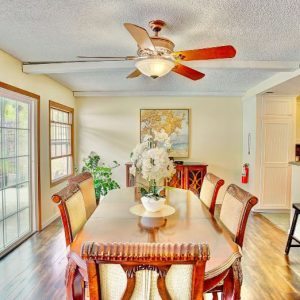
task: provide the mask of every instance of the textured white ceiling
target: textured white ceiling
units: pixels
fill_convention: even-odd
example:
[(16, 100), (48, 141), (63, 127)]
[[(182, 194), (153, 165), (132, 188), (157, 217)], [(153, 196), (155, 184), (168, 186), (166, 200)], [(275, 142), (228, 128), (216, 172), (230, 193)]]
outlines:
[[(235, 45), (237, 52), (236, 60), (259, 60), (300, 61), (300, 0), (238, 0), (223, 0), (187, 1), (177, 0), (153, 1), (139, 0), (125, 1), (67, 0), (61, 1), (29, 0), (25, 1), (12, 0), (0, 2), (0, 48), (23, 61), (58, 60), (75, 60), (77, 55), (91, 55), (114, 56), (135, 55), (136, 45), (122, 24), (127, 21), (147, 28), (148, 21), (155, 19), (164, 19), (168, 25), (163, 31), (163, 35), (169, 37), (175, 42), (177, 50), (198, 48), (229, 44)], [(91, 72), (63, 74), (51, 74), (52, 77), (62, 82), (73, 90), (137, 91), (149, 90), (160, 91), (177, 90), (189, 92), (242, 92), (274, 74), (274, 71), (256, 70), (247, 70), (211, 69), (203, 70), (206, 75), (205, 79), (193, 82), (172, 74), (154, 81), (148, 78), (139, 78), (131, 81), (124, 78), (129, 70), (116, 68), (112, 70), (102, 70)]]

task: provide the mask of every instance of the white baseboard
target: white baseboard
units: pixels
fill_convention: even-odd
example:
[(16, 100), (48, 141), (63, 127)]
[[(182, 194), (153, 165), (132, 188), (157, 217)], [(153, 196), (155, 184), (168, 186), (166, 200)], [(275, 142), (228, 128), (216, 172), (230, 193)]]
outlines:
[(255, 209), (255, 208), (251, 211), (261, 213), (275, 213), (273, 214), (280, 213), (290, 213), (290, 209), (271, 209), (273, 208), (269, 209)]
[(42, 223), (42, 230), (58, 218), (60, 217), (60, 213), (58, 211), (57, 213), (47, 220), (47, 221)]

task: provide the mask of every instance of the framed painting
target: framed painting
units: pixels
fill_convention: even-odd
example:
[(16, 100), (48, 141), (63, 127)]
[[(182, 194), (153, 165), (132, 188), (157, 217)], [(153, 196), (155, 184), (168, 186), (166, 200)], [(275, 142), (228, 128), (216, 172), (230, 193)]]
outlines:
[(142, 142), (146, 135), (153, 134), (153, 130), (158, 131), (164, 130), (170, 137), (172, 145), (170, 152), (170, 157), (181, 158), (185, 158), (189, 157), (189, 130), (190, 126), (189, 121), (190, 114), (189, 109), (140, 109), (140, 139)]

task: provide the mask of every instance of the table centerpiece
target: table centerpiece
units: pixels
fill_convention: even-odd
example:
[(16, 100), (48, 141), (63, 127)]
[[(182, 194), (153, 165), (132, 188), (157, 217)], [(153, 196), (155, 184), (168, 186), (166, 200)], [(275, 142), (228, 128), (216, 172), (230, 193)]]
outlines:
[(142, 142), (133, 149), (131, 156), (132, 167), (130, 168), (130, 172), (135, 178), (136, 186), (140, 189), (142, 197), (141, 196), (141, 201), (146, 211), (155, 212), (160, 211), (163, 207), (166, 200), (161, 194), (164, 188), (164, 181), (174, 175), (175, 169), (173, 162), (169, 157), (168, 153), (171, 147), (170, 137), (163, 129), (159, 132), (153, 130), (150, 135), (145, 136)]

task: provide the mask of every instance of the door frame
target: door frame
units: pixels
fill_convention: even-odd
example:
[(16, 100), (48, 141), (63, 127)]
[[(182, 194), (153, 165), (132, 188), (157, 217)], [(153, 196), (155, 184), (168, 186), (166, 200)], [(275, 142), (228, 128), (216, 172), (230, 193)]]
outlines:
[[(34, 118), (34, 123), (36, 126), (35, 130), (36, 134), (36, 143), (34, 143), (35, 148), (34, 153), (36, 164), (34, 173), (35, 175), (36, 181), (35, 185), (36, 195), (35, 211), (37, 212), (37, 216), (35, 216), (36, 224), (36, 229), (41, 232), (42, 228), (42, 218), (41, 197), (41, 193), (40, 158), (40, 96), (36, 94), (30, 92), (11, 85), (0, 81), (0, 88), (6, 89), (10, 91), (18, 93), (29, 97), (35, 100), (34, 105), (34, 109), (32, 110), (33, 114), (36, 113), (36, 118)], [(22, 242), (22, 239), (19, 240)], [(34, 135), (35, 137), (35, 132)]]

